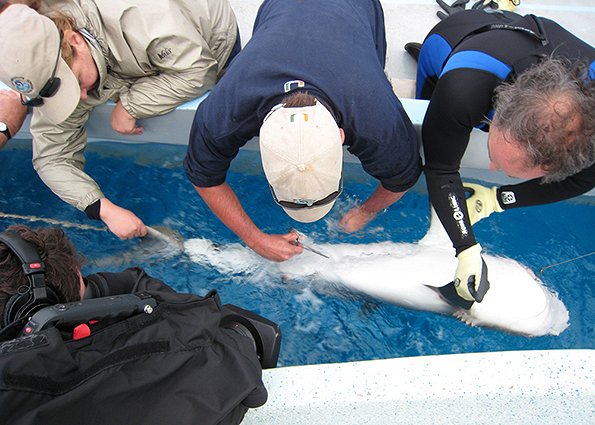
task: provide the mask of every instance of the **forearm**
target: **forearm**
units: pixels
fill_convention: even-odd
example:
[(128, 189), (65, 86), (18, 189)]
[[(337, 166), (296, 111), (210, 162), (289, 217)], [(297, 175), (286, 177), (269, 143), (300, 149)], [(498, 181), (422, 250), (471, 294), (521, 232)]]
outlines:
[(435, 89), (423, 123), (422, 134), (425, 159), (424, 169), (430, 201), (458, 253), (476, 244), (466, 205), (466, 199), (459, 172), (460, 163), (469, 143), (469, 137), (473, 127), (481, 123), (484, 116), (489, 113), (493, 87), (497, 82), (493, 77), (473, 71), (456, 70), (449, 73), (440, 79)]
[(249, 246), (253, 247), (259, 239), (263, 236), (263, 232), (255, 225), (243, 208), (239, 200), (231, 188), (226, 182), (220, 185), (212, 187), (200, 187), (194, 186), (196, 190), (216, 216), (231, 230)]
[(225, 183), (220, 185), (211, 187), (194, 187), (197, 191), (211, 209), (224, 224), (244, 241), (250, 248), (263, 257), (273, 261), (284, 261), (303, 252), (303, 247), (298, 243), (296, 243), (296, 234), (291, 231), (284, 235), (274, 234), (267, 234), (261, 231), (252, 221), (242, 207), (238, 199), (232, 189)]
[(376, 217), (377, 213), (388, 207), (401, 198), (405, 192), (393, 192), (388, 190), (381, 185), (380, 183), (376, 189), (364, 203), (351, 209), (348, 213), (344, 215), (340, 221), (340, 225), (343, 230), (350, 233), (360, 230)]
[(94, 202), (103, 197), (101, 190), (94, 180), (83, 171), (85, 161), (84, 156), (84, 151), (86, 144), (86, 133), (84, 129), (87, 113), (83, 113), (75, 118), (70, 117), (65, 123), (58, 126), (45, 122), (39, 117), (34, 116), (32, 120), (31, 131), (33, 138), (33, 166), (46, 185), (57, 195), (66, 202), (82, 211)]
[(40, 159), (34, 159), (34, 167), (42, 181), (58, 196), (64, 201), (83, 212), (91, 204), (104, 197), (104, 195), (95, 181), (83, 171), (72, 164), (60, 160), (52, 161), (46, 158)]
[(188, 71), (164, 73), (155, 76), (140, 78), (126, 92), (121, 95), (120, 100), (125, 110), (133, 117), (137, 119), (162, 115), (173, 110), (178, 106), (200, 96), (213, 87), (216, 82), (217, 65), (214, 61), (210, 67), (202, 69), (193, 69)]
[(470, 247), (476, 243), (472, 227), (467, 209), (464, 191), (460, 177), (458, 173), (450, 175), (442, 175), (426, 172), (426, 177), (429, 196), (431, 202), (457, 253), (465, 249)]
[(33, 165), (39, 176), (46, 185), (58, 196), (64, 201), (82, 211), (99, 199), (104, 197), (103, 193), (95, 181), (83, 171), (84, 164), (84, 160), (77, 155), (72, 156), (66, 155), (62, 156), (56, 153), (48, 154), (40, 153), (36, 148), (36, 139), (34, 139)]
[(556, 182), (545, 184), (541, 184), (538, 179), (532, 180), (518, 184), (512, 185), (505, 185), (498, 188), (498, 194), (497, 199), (503, 209), (507, 209), (540, 205), (566, 200), (583, 194), (595, 187), (595, 163), (575, 175), (571, 176), (560, 182)]
[(441, 139), (444, 144), (450, 146), (450, 151), (444, 148), (436, 149), (433, 144), (437, 139), (436, 135), (431, 132), (424, 132), (424, 147), (426, 154), (426, 164), (424, 169), (430, 203), (434, 208), (454, 247), (458, 253), (476, 243), (467, 209), (465, 195), (459, 171), (459, 166), (461, 158), (467, 145), (468, 135), (460, 134), (449, 141)]
[(393, 192), (386, 189), (380, 183), (376, 189), (364, 203), (359, 207), (363, 212), (370, 215), (375, 215), (379, 212), (387, 208), (399, 200), (407, 191), (399, 192)]

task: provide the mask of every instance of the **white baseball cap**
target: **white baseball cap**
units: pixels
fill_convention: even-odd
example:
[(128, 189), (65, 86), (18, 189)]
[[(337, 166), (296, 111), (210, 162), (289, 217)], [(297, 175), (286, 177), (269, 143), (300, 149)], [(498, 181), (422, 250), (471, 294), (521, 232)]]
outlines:
[(60, 55), (61, 38), (58, 29), (51, 20), (25, 5), (15, 4), (5, 9), (0, 15), (0, 50), (5, 58), (0, 63), (0, 81), (20, 93), (23, 101), (27, 101), (46, 118), (57, 125), (70, 116), (80, 101), (80, 87), (77, 79)]
[(286, 213), (295, 220), (306, 223), (317, 221), (328, 213), (342, 190), (342, 140), (340, 130), (332, 115), (318, 100), (315, 105), (302, 107), (285, 107), (279, 104), (271, 110), (265, 119), (260, 130), (259, 141), (263, 167), (276, 203), (283, 207)]

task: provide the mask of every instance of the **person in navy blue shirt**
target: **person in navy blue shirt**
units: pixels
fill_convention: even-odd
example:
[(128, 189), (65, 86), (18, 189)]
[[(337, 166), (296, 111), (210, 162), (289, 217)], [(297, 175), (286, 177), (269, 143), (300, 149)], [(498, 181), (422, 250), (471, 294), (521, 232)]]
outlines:
[[(188, 150), (184, 163), (188, 177), (200, 195), (215, 214), (251, 248), (263, 257), (276, 261), (285, 261), (303, 250), (296, 242), (296, 233), (266, 234), (254, 224), (226, 180), (226, 174), (231, 162), (245, 143), (259, 134), (265, 172), (275, 199), (293, 219), (306, 222), (314, 221), (326, 214), (342, 189), (341, 169), (336, 160), (338, 150), (331, 146), (317, 159), (328, 159), (328, 175), (319, 178), (326, 170), (318, 170), (314, 179), (295, 183), (293, 174), (307, 175), (313, 166), (301, 157), (288, 181), (282, 169), (273, 169), (294, 161), (287, 152), (296, 144), (308, 145), (299, 155), (318, 149), (302, 135), (313, 135), (317, 145), (345, 144), (350, 152), (358, 157), (365, 171), (380, 181), (378, 187), (364, 203), (348, 212), (340, 222), (346, 231), (359, 230), (380, 211), (397, 201), (417, 180), (422, 170), (416, 132), (384, 73), (386, 46), (383, 12), (379, 0), (265, 0), (260, 8), (255, 21), (252, 38), (231, 63), (226, 73), (196, 112), (191, 131)], [(293, 124), (301, 130), (291, 130)], [(285, 152), (271, 152), (278, 148)]]
[[(468, 10), (452, 14), (434, 27), (426, 38), (419, 52), (416, 97), (431, 100), (423, 123), (422, 134), (425, 163), (424, 169), (430, 200), (449, 235), (459, 260), (454, 282), (458, 295), (469, 301), (481, 301), (489, 287), (488, 270), (481, 256), (481, 247), (474, 237), (472, 225), (493, 212), (560, 201), (585, 193), (595, 186), (594, 88), (595, 64), (595, 49), (549, 19), (509, 12), (496, 13)], [(488, 147), (492, 170), (501, 170), (509, 176), (527, 180), (521, 183), (489, 188), (473, 184), (462, 183), (458, 170), (473, 127), (489, 132)], [(467, 201), (464, 186), (474, 193)]]

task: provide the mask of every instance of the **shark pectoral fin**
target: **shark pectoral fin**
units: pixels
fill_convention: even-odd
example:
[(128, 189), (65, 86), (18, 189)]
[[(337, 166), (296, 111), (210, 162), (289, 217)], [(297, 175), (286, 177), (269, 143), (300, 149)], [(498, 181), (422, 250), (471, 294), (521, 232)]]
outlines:
[(441, 287), (435, 287), (427, 285), (426, 286), (434, 290), (447, 302), (455, 306), (466, 310), (470, 309), (474, 302), (475, 301), (469, 301), (464, 299), (459, 296), (454, 285), (454, 282), (451, 282)]

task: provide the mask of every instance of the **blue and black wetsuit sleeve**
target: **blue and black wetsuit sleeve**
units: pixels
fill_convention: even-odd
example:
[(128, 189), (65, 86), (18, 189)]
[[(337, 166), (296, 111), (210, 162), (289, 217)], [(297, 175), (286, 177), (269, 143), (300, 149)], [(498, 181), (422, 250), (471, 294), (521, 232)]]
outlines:
[(424, 169), (430, 200), (450, 238), (457, 253), (475, 244), (476, 242), (466, 207), (464, 191), (459, 171), (461, 160), (467, 148), (471, 131), (474, 127), (482, 124), (489, 114), (492, 106), (492, 94), (494, 89), (501, 81), (496, 75), (485, 71), (466, 68), (459, 68), (451, 71), (441, 76), (433, 92), (422, 128), (422, 134), (425, 162)]
[[(509, 209), (523, 207), (540, 205), (562, 201), (584, 194), (595, 187), (595, 163), (589, 167), (574, 175), (569, 177), (562, 181), (552, 183), (542, 184), (539, 179), (530, 180), (519, 184), (511, 185), (505, 185), (498, 188), (498, 201), (503, 209)], [(507, 199), (506, 204), (502, 200)]]

